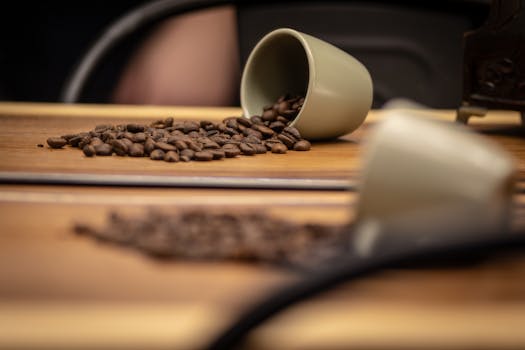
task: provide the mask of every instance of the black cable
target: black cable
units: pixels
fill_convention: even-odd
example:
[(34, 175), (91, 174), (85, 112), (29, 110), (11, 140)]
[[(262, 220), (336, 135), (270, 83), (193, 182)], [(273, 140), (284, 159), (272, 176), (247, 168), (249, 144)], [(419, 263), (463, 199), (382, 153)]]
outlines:
[(232, 3), (234, 1), (222, 0), (159, 0), (141, 6), (128, 12), (110, 26), (89, 49), (66, 82), (61, 95), (61, 101), (65, 103), (77, 103), (88, 79), (103, 57), (109, 53), (113, 48), (129, 35), (146, 26), (162, 20), (174, 15), (185, 13), (191, 11)]
[(403, 265), (413, 266), (414, 264), (422, 261), (429, 262), (434, 259), (452, 255), (463, 254), (467, 255), (491, 252), (502, 250), (525, 249), (525, 234), (513, 235), (501, 235), (497, 234), (477, 240), (469, 239), (454, 243), (422, 248), (415, 246), (408, 248), (395, 249), (389, 252), (366, 259), (351, 258), (343, 261), (339, 264), (291, 285), (277, 291), (245, 312), (226, 330), (210, 343), (207, 349), (213, 350), (222, 349), (231, 349), (238, 345), (250, 331), (288, 307), (344, 282), (351, 281), (372, 274), (389, 267)]

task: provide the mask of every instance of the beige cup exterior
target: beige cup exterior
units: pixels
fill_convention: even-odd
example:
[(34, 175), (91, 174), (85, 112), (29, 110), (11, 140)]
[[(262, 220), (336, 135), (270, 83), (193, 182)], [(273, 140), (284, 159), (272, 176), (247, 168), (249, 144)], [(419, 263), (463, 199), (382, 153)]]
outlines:
[(241, 83), (241, 105), (245, 116), (260, 115), (264, 106), (271, 105), (280, 96), (286, 93), (300, 94), (306, 97), (302, 109), (291, 125), (300, 131), (303, 137), (312, 140), (330, 139), (349, 133), (361, 125), (371, 107), (373, 95), (372, 81), (369, 72), (358, 60), (336, 47), (312, 36), (291, 29), (283, 28), (269, 33), (255, 46), (248, 59), (243, 72)]
[(503, 229), (508, 222), (508, 214), (515, 169), (514, 160), (497, 145), (462, 126), (429, 119), (425, 116), (411, 115), (400, 112), (390, 112), (386, 121), (376, 127), (366, 145), (364, 167), (357, 219), (361, 221), (386, 221), (411, 214), (426, 216), (430, 223), (433, 215), (448, 219), (439, 222), (440, 228), (453, 230), (458, 228), (454, 226), (468, 218), (469, 225), (473, 224), (485, 231)]

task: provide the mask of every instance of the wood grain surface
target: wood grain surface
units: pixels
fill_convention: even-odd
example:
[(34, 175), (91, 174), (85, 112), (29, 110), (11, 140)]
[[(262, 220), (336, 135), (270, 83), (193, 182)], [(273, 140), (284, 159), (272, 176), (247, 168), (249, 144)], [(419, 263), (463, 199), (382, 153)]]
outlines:
[[(106, 244), (72, 234), (72, 226), (77, 222), (103, 224), (110, 210), (139, 215), (152, 206), (171, 211), (192, 207), (228, 210), (263, 210), (274, 216), (296, 221), (339, 224), (353, 220), (357, 194), (349, 191), (249, 190), (74, 186), (27, 185), (2, 185), (0, 191), (0, 349), (75, 349), (98, 348), (121, 349), (194, 349), (202, 347), (245, 308), (276, 287), (303, 277), (299, 272), (271, 266), (232, 262), (161, 261), (127, 248)], [(452, 268), (391, 269), (352, 284), (347, 284), (289, 310), (251, 335), (245, 347), (259, 349), (525, 349), (525, 334), (522, 330), (525, 323), (525, 257), (509, 255)], [(339, 142), (316, 144), (310, 153), (293, 152), (280, 159), (278, 155), (266, 155), (221, 162), (176, 164), (154, 162), (147, 159), (113, 158), (84, 159), (78, 150), (52, 150), (35, 147), (49, 136), (88, 129), (99, 123), (146, 120), (163, 117), (219, 119), (240, 111), (236, 109), (207, 109), (156, 107), (78, 106), (0, 103), (0, 171), (13, 171), (118, 174), (194, 175), (209, 176), (281, 176), (309, 178), (344, 178), (359, 172), (360, 143), (366, 141), (367, 127)], [(475, 127), (513, 153), (519, 160), (520, 171), (525, 170), (524, 147), (516, 114), (498, 112), (485, 119), (474, 120)], [(514, 226), (525, 225), (525, 195), (515, 195)], [(454, 114), (449, 111), (423, 111), (447, 120)], [(372, 112), (371, 123), (384, 117), (382, 112)]]

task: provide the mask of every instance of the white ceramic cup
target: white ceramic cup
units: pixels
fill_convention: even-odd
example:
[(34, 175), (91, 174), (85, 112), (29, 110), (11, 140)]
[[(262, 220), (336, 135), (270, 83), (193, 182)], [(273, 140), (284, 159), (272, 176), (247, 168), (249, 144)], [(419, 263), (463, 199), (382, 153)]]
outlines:
[(406, 231), (414, 227), (438, 230), (443, 234), (460, 232), (466, 228), (487, 232), (503, 231), (508, 223), (509, 208), (515, 171), (515, 161), (500, 146), (462, 126), (448, 122), (432, 120), (427, 116), (412, 112), (393, 111), (387, 114), (387, 119), (375, 127), (365, 146), (364, 164), (357, 215), (358, 222), (375, 222), (384, 227), (394, 223), (399, 226), (400, 218), (405, 218)]
[(289, 93), (306, 96), (302, 109), (291, 125), (297, 128), (305, 139), (315, 140), (335, 138), (353, 131), (361, 125), (371, 107), (373, 94), (372, 80), (368, 71), (358, 60), (338, 48), (319, 39), (292, 29), (282, 28), (271, 32), (261, 39), (252, 51), (245, 66), (241, 81), (240, 98), (244, 116), (260, 115), (264, 107), (273, 104), (279, 96)]

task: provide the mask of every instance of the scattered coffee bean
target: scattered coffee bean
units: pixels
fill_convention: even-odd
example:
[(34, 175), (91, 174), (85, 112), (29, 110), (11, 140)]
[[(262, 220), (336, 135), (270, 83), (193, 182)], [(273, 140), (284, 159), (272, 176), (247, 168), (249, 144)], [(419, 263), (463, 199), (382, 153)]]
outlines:
[(271, 150), (272, 153), (280, 154), (284, 154), (287, 153), (287, 149), (288, 149), (284, 144), (280, 143), (276, 143), (272, 145)]
[(200, 161), (210, 161), (213, 159), (213, 155), (211, 152), (207, 151), (199, 151), (198, 153), (197, 151), (194, 155), (195, 160)]
[(144, 155), (144, 147), (142, 144), (138, 143), (133, 143), (129, 148), (129, 155), (132, 157), (143, 157)]
[(42, 148), (44, 147), (44, 145), (40, 143), (39, 144), (38, 142), (37, 147)]
[(241, 143), (239, 146), (239, 148), (242, 154), (250, 156), (256, 154), (256, 149), (253, 144), (247, 143)]
[(165, 152), (160, 149), (154, 149), (150, 154), (150, 159), (155, 160), (163, 160), (164, 158)]
[(241, 153), (241, 151), (238, 146), (237, 146), (233, 144), (225, 144), (222, 148), (222, 149), (225, 153), (225, 157), (228, 158), (232, 158), (240, 155)]
[(293, 149), (296, 151), (308, 151), (311, 149), (311, 145), (309, 141), (305, 140), (300, 140), (294, 144)]
[(115, 212), (110, 213), (104, 227), (99, 228), (83, 223), (76, 224), (73, 231), (77, 234), (94, 237), (102, 241), (118, 244), (124, 247), (137, 249), (142, 252), (157, 257), (179, 259), (238, 260), (249, 262), (258, 262), (305, 268), (317, 268), (335, 263), (336, 259), (348, 255), (349, 244), (344, 243), (349, 240), (350, 224), (343, 224), (335, 226), (310, 223), (301, 224), (278, 218), (260, 211), (239, 210), (235, 211), (223, 211), (206, 209), (170, 210), (151, 209), (142, 215), (125, 216)]
[(85, 145), (82, 150), (85, 156), (88, 157), (93, 157), (96, 153), (95, 147), (92, 145)]
[(49, 138), (47, 142), (51, 148), (61, 148), (67, 145), (79, 148), (89, 157), (96, 155), (106, 156), (113, 155), (139, 157), (148, 156), (152, 159), (159, 160), (163, 159), (169, 162), (197, 160), (201, 161), (235, 157), (241, 154), (246, 155), (262, 154), (269, 151), (283, 153), (283, 146), (288, 149), (309, 150), (311, 146), (309, 142), (302, 139), (298, 129), (289, 126), (304, 104), (304, 97), (283, 95), (273, 104), (264, 108), (261, 116), (254, 115), (249, 118), (239, 117), (227, 117), (221, 123), (204, 120), (198, 122), (193, 120), (175, 121), (171, 118), (157, 120), (148, 125), (134, 123), (113, 125), (101, 124), (89, 131)]
[(104, 143), (103, 143), (96, 146), (94, 146), (95, 151), (97, 156), (111, 156), (113, 152), (113, 148), (110, 144)]
[(179, 160), (179, 155), (177, 152), (173, 151), (168, 151), (164, 156), (164, 161), (169, 162), (178, 162)]
[(47, 143), (50, 147), (55, 149), (62, 148), (69, 143), (68, 142), (66, 139), (65, 139), (61, 137), (51, 137), (47, 139)]

